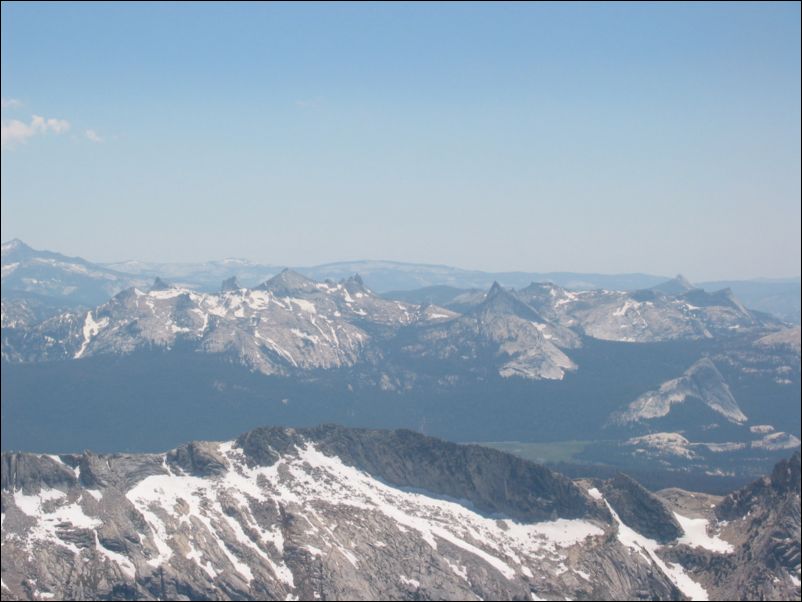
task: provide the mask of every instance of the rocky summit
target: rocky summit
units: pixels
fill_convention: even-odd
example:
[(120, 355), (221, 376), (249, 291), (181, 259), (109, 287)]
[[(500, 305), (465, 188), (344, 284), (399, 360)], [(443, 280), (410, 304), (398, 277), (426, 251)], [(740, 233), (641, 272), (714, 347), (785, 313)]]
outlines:
[(799, 599), (800, 454), (778, 465), (771, 475), (723, 499), (676, 490), (651, 493), (623, 474), (609, 480), (571, 480), (536, 464), (477, 445), (458, 445), (407, 431), (374, 431), (328, 425), (309, 429), (259, 428), (227, 442), (193, 442), (162, 454), (76, 454), (44, 455), (6, 452), (2, 456), (2, 591), (4, 599), (454, 599)]

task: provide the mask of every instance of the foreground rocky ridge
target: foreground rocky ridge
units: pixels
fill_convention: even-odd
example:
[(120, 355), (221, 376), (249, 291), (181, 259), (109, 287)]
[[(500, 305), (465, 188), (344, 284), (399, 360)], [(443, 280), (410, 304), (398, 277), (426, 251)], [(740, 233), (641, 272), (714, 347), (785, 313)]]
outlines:
[[(68, 454), (56, 456), (13, 453), (2, 454), (2, 599), (612, 599), (799, 598), (799, 454), (777, 467), (773, 475), (717, 504), (682, 492), (652, 494), (624, 475), (608, 481), (572, 481), (535, 464), (483, 447), (452, 444), (407, 431), (376, 431), (326, 426), (309, 429), (261, 428), (226, 443), (194, 442), (163, 454)], [(748, 566), (755, 579), (743, 584), (728, 577)], [(788, 536), (777, 544), (778, 528)]]

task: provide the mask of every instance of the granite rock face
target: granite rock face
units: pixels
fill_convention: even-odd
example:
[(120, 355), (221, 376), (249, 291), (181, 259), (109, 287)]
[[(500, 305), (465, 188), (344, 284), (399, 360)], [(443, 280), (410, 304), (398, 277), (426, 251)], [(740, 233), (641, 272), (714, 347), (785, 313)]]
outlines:
[(747, 422), (747, 416), (743, 413), (723, 377), (710, 358), (703, 357), (690, 366), (682, 376), (665, 382), (656, 390), (645, 393), (629, 404), (627, 408), (611, 417), (611, 421), (623, 424), (649, 421), (666, 416), (670, 413), (675, 405), (685, 403), (690, 400), (700, 401), (711, 410), (732, 423), (741, 424)]

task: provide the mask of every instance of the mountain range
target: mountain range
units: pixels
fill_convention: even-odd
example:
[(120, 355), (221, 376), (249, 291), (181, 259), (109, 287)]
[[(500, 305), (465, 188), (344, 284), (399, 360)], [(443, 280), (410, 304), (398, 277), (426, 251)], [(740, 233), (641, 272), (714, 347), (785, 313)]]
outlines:
[(379, 431), (327, 426), (306, 429), (258, 428), (226, 442), (191, 442), (161, 454), (2, 454), (2, 599), (566, 599), (740, 600), (800, 598), (800, 455), (779, 462), (769, 475), (723, 498), (674, 488), (651, 493), (622, 473), (610, 479), (570, 479), (536, 464), (488, 448), (449, 443), (409, 431)]
[(102, 354), (127, 354), (140, 349), (182, 347), (205, 353), (227, 353), (238, 357), (242, 363), (262, 373), (287, 375), (317, 369), (343, 368), (358, 365), (385, 371), (396, 361), (421, 357), (443, 362), (458, 358), (463, 368), (478, 374), (492, 370), (502, 377), (518, 376), (530, 379), (561, 379), (579, 366), (570, 358), (571, 350), (582, 346), (581, 336), (602, 340), (636, 343), (707, 339), (783, 331), (781, 321), (746, 309), (728, 289), (712, 293), (686, 286), (682, 280), (669, 281), (661, 286), (678, 290), (674, 295), (655, 288), (635, 292), (597, 291), (571, 292), (556, 285), (534, 283), (520, 291), (508, 290), (495, 283), (487, 292), (459, 305), (461, 312), (433, 305), (419, 305), (385, 299), (369, 290), (358, 275), (339, 282), (317, 282), (287, 269), (254, 288), (241, 288), (233, 278), (225, 282), (220, 293), (201, 293), (167, 284), (158, 277), (148, 289), (128, 288), (91, 310), (63, 313), (30, 326), (7, 328), (3, 336), (2, 359), (18, 362), (64, 360)]

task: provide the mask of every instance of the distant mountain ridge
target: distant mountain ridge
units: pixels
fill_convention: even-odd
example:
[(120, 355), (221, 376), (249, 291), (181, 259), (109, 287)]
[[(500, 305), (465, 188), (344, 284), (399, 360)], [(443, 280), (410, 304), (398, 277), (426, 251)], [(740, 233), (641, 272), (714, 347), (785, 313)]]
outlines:
[[(16, 239), (3, 244), (3, 286), (6, 291), (23, 291), (63, 299), (64, 306), (77, 305), (91, 306), (106, 300), (109, 296), (131, 285), (143, 286), (157, 277), (194, 290), (210, 292), (216, 290), (222, 280), (235, 276), (245, 286), (255, 286), (280, 272), (283, 267), (234, 258), (197, 263), (168, 263), (129, 261), (100, 264), (47, 251), (36, 251)], [(295, 267), (294, 271), (316, 280), (331, 279), (337, 281), (359, 272), (371, 289), (395, 298), (421, 303), (405, 292), (428, 287), (452, 287), (460, 289), (488, 289), (495, 280), (505, 287), (523, 288), (534, 282), (551, 282), (569, 290), (607, 289), (632, 291), (661, 286), (668, 278), (640, 273), (611, 275), (590, 273), (558, 272), (487, 272), (463, 269), (441, 265), (365, 260), (329, 263), (317, 266)], [(796, 279), (781, 279), (699, 283), (698, 287), (713, 290), (729, 287), (742, 299), (747, 307), (767, 312), (789, 321), (798, 322), (800, 310), (800, 281)], [(39, 278), (42, 268), (47, 265), (51, 268), (44, 278)], [(77, 278), (78, 271), (87, 271), (84, 278)], [(25, 255), (25, 263), (17, 261)]]
[[(3, 338), (2, 357), (8, 361), (32, 361), (76, 359), (95, 354), (123, 354), (154, 346), (169, 349), (180, 343), (206, 353), (231, 353), (250, 367), (266, 374), (291, 374), (302, 370), (338, 368), (360, 364), (376, 366), (386, 372), (392, 368), (383, 358), (415, 355), (448, 361), (458, 357), (478, 374), (494, 371), (505, 377), (560, 379), (577, 367), (569, 352), (581, 345), (580, 335), (621, 342), (647, 342), (724, 337), (753, 331), (763, 335), (781, 328), (779, 321), (747, 311), (728, 290), (709, 293), (696, 288), (674, 295), (651, 289), (633, 292), (597, 291), (571, 292), (552, 284), (533, 284), (519, 291), (507, 290), (495, 281), (486, 294), (467, 298), (458, 311), (433, 305), (403, 303), (383, 298), (367, 288), (358, 274), (336, 282), (318, 282), (287, 268), (254, 288), (238, 288), (236, 280), (225, 280), (221, 292), (204, 293), (173, 286), (157, 277), (146, 291), (132, 286), (90, 311), (65, 313), (35, 325), (9, 329)], [(676, 287), (675, 280), (663, 286)]]
[(60, 296), (72, 302), (89, 304), (101, 302), (116, 292), (135, 283), (143, 282), (142, 278), (133, 278), (130, 274), (110, 269), (79, 257), (69, 257), (55, 252), (34, 250), (22, 241), (15, 239), (1, 245), (3, 287), (13, 291), (28, 291), (56, 297)]

